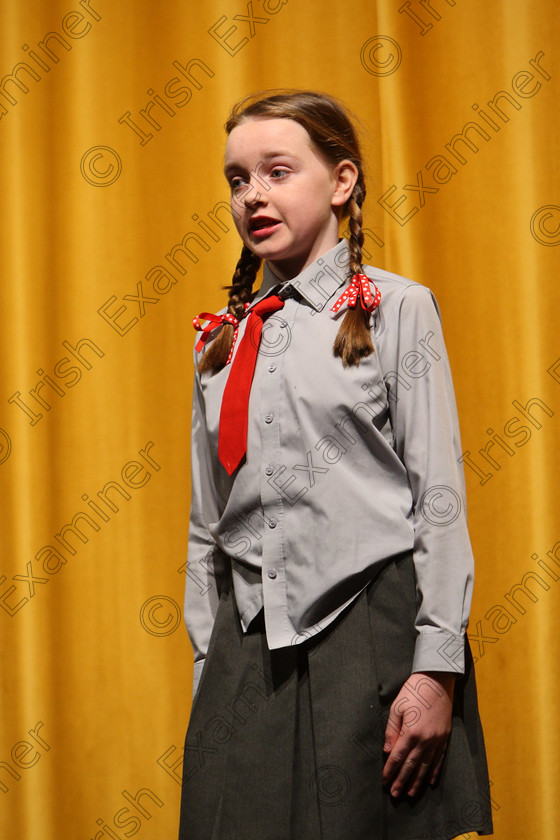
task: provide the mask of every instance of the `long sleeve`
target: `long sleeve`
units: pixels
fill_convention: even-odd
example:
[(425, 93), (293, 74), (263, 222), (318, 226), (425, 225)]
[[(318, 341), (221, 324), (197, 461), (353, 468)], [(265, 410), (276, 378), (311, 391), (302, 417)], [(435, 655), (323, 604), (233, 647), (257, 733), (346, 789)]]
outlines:
[(397, 338), (396, 355), (392, 360), (393, 370), (385, 373), (397, 453), (406, 467), (413, 497), (414, 559), (418, 592), (417, 635), (413, 671), (464, 671), (464, 641), (472, 594), (474, 566), (466, 519), (466, 505), (463, 468), (459, 461), (461, 450), (459, 428), (453, 387), (437, 304), (430, 289), (414, 284), (406, 287), (391, 317), (397, 321)]
[(211, 538), (208, 528), (209, 523), (218, 521), (220, 517), (219, 504), (214, 482), (207, 435), (204, 404), (199, 375), (195, 372), (193, 388), (192, 413), (191, 476), (191, 503), (184, 610), (186, 624), (194, 654), (193, 697), (196, 692), (202, 671), (218, 606), (221, 581), (225, 570), (227, 559)]

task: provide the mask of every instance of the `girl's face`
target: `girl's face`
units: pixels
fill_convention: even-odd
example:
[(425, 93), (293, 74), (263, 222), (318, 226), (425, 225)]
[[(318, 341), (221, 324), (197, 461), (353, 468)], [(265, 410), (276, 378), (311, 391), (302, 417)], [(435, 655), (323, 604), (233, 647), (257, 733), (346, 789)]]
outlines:
[(338, 210), (350, 196), (357, 178), (357, 169), (349, 160), (335, 165), (326, 163), (314, 146), (304, 126), (288, 118), (250, 118), (231, 131), (226, 144), (224, 171), (231, 189), (231, 205), (237, 230), (245, 245), (256, 254), (267, 261), (274, 273), (282, 280), (290, 280), (338, 242)]

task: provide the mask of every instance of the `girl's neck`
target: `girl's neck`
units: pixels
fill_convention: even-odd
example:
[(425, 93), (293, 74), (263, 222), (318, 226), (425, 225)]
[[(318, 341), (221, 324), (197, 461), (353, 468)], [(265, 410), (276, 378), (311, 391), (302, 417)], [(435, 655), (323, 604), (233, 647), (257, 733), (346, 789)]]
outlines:
[(333, 241), (323, 243), (321, 247), (312, 250), (308, 256), (297, 260), (288, 260), (282, 261), (266, 260), (269, 269), (274, 276), (282, 283), (287, 282), (295, 278), (305, 269), (338, 244), (340, 238), (337, 233)]

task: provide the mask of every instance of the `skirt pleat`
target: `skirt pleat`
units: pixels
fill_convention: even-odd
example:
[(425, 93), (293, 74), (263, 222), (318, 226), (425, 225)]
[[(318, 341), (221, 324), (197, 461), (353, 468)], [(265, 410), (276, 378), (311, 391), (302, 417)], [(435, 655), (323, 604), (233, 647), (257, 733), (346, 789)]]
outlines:
[(390, 706), (410, 673), (415, 641), (416, 590), (412, 557), (408, 553), (387, 564), (352, 604), (323, 632), (296, 646), (270, 651), (267, 647), (262, 610), (245, 634), (241, 631), (231, 580), (222, 593), (205, 665), (192, 709), (185, 744), (179, 840), (446, 840), (475, 830), (484, 835), (492, 832), (491, 804), (484, 742), (479, 718), (473, 665), (468, 645), (466, 674), (456, 679), (451, 732), (440, 776), (435, 785), (426, 785), (417, 796), (394, 799), (382, 785), (384, 735)]

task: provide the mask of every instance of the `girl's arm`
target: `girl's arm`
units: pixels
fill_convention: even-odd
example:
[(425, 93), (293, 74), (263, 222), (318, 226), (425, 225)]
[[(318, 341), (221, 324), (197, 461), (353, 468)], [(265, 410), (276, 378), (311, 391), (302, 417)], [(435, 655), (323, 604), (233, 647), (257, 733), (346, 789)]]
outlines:
[(464, 670), (464, 645), (472, 592), (474, 563), (467, 529), (464, 475), (460, 459), (462, 452), (452, 380), (436, 301), (429, 289), (413, 284), (407, 287), (388, 319), (386, 330), (397, 327), (397, 351), (390, 363), (400, 375), (392, 377), (389, 398), (396, 452), (406, 466), (413, 498), (414, 562), (417, 585), (418, 609), (416, 620), (417, 637), (412, 673), (392, 705), (386, 736), (385, 751), (389, 754), (384, 771), (384, 781), (391, 784), (391, 793), (398, 796), (403, 790), (414, 796), (424, 779), (435, 781), (442, 762), (450, 729), (454, 678)]
[(452, 379), (436, 301), (430, 290), (417, 284), (410, 284), (387, 315), (385, 348), (391, 346), (391, 357), (380, 359), (385, 364), (390, 363), (392, 367), (383, 371), (390, 385), (389, 400), (395, 450), (406, 468), (412, 494), (414, 539), (413, 558), (417, 584), (418, 606), (416, 621), (417, 637), (412, 672), (448, 672), (458, 674), (464, 673), (464, 643), (472, 595), (474, 563), (467, 526), (465, 488), (459, 427)]
[[(203, 667), (217, 610), (221, 584), (227, 567), (225, 557), (215, 544), (209, 533), (208, 524), (219, 520), (220, 514), (214, 481), (207, 434), (204, 404), (199, 375), (195, 369), (192, 408), (191, 469), (191, 501), (184, 610), (185, 620), (194, 653), (193, 698), (196, 693)], [(198, 360), (195, 351), (195, 366)]]

